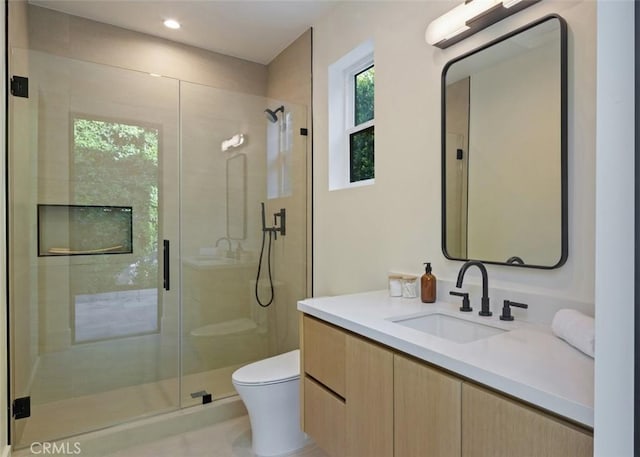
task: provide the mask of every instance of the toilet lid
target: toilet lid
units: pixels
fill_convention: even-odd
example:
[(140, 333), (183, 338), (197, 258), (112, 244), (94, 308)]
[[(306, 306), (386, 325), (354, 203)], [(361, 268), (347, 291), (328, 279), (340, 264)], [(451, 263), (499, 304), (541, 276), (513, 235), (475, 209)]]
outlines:
[(288, 381), (300, 377), (300, 363), (299, 350), (295, 350), (283, 354), (255, 362), (240, 368), (233, 373), (232, 378), (233, 382), (237, 384), (248, 385), (273, 384)]

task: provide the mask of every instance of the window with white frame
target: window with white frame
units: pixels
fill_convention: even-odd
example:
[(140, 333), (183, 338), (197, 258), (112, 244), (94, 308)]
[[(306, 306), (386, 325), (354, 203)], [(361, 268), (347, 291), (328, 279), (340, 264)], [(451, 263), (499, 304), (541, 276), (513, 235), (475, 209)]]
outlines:
[(373, 55), (373, 43), (370, 39), (347, 54), (329, 67), (329, 189), (334, 190), (370, 184), (374, 183), (375, 172), (374, 141), (374, 103), (375, 71)]

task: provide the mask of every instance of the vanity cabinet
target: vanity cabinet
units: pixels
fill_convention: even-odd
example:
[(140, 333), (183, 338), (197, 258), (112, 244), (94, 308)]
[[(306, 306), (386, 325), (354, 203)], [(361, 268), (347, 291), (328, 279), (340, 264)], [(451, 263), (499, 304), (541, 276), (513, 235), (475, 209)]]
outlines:
[(346, 382), (345, 372), (346, 362), (346, 344), (347, 332), (308, 316), (303, 317), (303, 342), (302, 346), (304, 353), (303, 362), (304, 372), (341, 397), (345, 398)]
[(301, 410), (302, 429), (313, 438), (319, 446), (332, 456), (339, 457), (348, 456), (393, 457), (393, 384), (393, 351), (383, 346), (349, 333), (311, 317), (305, 315), (302, 320), (302, 364), (304, 373), (302, 387)]
[(348, 335), (346, 343), (346, 398), (346, 456), (389, 457), (394, 456), (394, 397), (393, 352), (387, 348), (354, 335)]
[(396, 353), (394, 360), (394, 414), (395, 456), (415, 456), (428, 457), (461, 455), (460, 431), (461, 427), (461, 395), (462, 381), (418, 361)]
[(478, 386), (464, 382), (462, 388), (462, 457), (493, 457), (506, 456), (551, 457), (559, 456), (568, 457), (593, 456), (593, 434), (543, 412)]
[(321, 384), (306, 375), (304, 379), (304, 411), (303, 430), (308, 434), (313, 437), (317, 444), (331, 456), (345, 456), (345, 441), (346, 437), (345, 428), (345, 401), (333, 393)]
[(303, 372), (301, 386), (301, 423), (303, 429), (332, 457), (512, 457), (516, 456), (539, 457), (587, 457), (593, 454), (593, 438), (591, 432), (537, 409), (444, 371), (436, 367), (307, 315), (301, 315), (301, 356)]
[(345, 374), (346, 362), (346, 344), (347, 332), (305, 315), (301, 319), (301, 366), (303, 374), (301, 378), (301, 427), (304, 432), (313, 437), (317, 444), (331, 456), (345, 456), (346, 422), (345, 392), (346, 378)]

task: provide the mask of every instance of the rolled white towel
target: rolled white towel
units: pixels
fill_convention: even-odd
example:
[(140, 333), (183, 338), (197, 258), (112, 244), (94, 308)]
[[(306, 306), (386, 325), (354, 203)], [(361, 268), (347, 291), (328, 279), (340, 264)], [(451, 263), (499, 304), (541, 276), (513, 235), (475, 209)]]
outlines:
[(593, 318), (573, 309), (561, 309), (554, 316), (551, 327), (554, 334), (582, 352), (593, 358), (595, 351), (595, 322)]

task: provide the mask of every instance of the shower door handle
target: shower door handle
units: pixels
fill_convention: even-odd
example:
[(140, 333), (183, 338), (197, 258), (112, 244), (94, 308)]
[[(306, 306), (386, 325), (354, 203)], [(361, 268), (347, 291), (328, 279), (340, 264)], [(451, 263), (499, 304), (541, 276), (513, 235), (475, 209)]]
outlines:
[(170, 291), (170, 244), (169, 240), (163, 240), (163, 286), (166, 291)]

